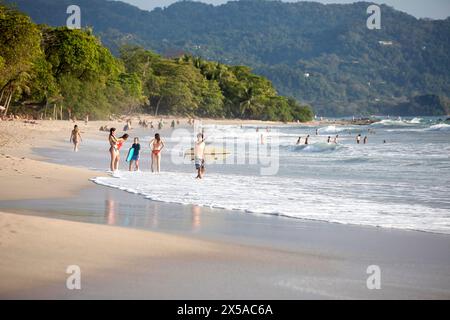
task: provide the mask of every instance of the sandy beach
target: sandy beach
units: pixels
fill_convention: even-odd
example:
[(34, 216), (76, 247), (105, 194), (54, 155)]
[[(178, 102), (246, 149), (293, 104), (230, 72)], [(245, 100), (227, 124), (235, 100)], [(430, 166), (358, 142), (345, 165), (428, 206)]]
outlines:
[[(155, 231), (87, 223), (75, 222), (76, 218), (60, 219), (53, 212), (62, 211), (56, 207), (41, 205), (36, 213), (29, 207), (26, 212), (1, 209), (12, 203), (35, 201), (61, 198), (62, 203), (73, 204), (80, 215), (84, 212), (75, 204), (83, 202), (106, 206), (110, 205), (102, 194), (107, 188), (96, 185), (89, 180), (106, 174), (85, 167), (52, 163), (52, 159), (38, 155), (34, 150), (51, 147), (62, 152), (72, 147), (68, 140), (73, 123), (68, 121), (40, 121), (36, 124), (28, 124), (21, 121), (0, 122), (0, 203), (9, 203), (0, 207), (0, 299), (55, 299), (111, 298), (166, 299), (445, 299), (450, 299), (450, 258), (448, 250), (450, 243), (449, 235), (328, 224), (320, 222), (307, 222), (243, 216), (239, 213), (202, 210), (202, 214), (211, 227), (210, 233), (196, 234), (159, 229)], [(123, 127), (124, 122), (92, 121), (87, 125), (79, 123), (83, 137), (87, 139), (106, 140), (107, 133), (97, 130), (103, 125)], [(366, 285), (366, 268), (372, 264), (381, 264), (383, 272), (383, 290), (369, 290)], [(142, 214), (150, 201), (120, 191), (114, 199)], [(82, 273), (82, 290), (68, 290), (66, 286), (66, 268), (70, 265), (79, 265)], [(160, 223), (176, 224), (174, 219), (185, 219), (181, 206), (161, 206)], [(250, 122), (261, 126), (270, 125), (262, 122)], [(237, 122), (217, 121), (221, 124)], [(55, 204), (57, 200), (47, 200)]]

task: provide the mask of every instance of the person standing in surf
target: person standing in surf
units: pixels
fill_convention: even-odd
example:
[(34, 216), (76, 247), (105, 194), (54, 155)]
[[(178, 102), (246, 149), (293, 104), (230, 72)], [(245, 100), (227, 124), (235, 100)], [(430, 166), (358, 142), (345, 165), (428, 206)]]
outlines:
[(197, 171), (197, 174), (196, 179), (202, 179), (204, 175), (205, 171), (205, 148), (206, 144), (205, 143), (203, 134), (199, 133), (197, 136), (197, 141), (195, 142), (194, 151), (194, 159), (195, 167)]
[(73, 130), (72, 130), (70, 138), (70, 142), (73, 142), (74, 146), (74, 152), (78, 152), (78, 147), (81, 141), (82, 141), (82, 137), (81, 136), (80, 131), (77, 125), (75, 125)]
[(108, 139), (110, 144), (110, 148), (109, 150), (111, 159), (110, 164), (110, 171), (113, 172), (114, 172), (114, 166), (117, 155), (119, 153), (116, 145), (117, 143), (117, 138), (115, 137), (115, 133), (116, 129), (111, 127), (109, 137)]
[(333, 144), (338, 144), (338, 141), (339, 135), (336, 135), (333, 141), (335, 143)]
[(361, 140), (361, 134), (358, 134), (357, 138), (356, 139), (357, 144), (360, 144)]
[(363, 143), (366, 144), (368, 143), (368, 138), (366, 135), (363, 140)]
[(113, 172), (118, 170), (119, 169), (120, 157), (120, 150), (123, 145), (128, 138), (129, 136), (128, 134), (124, 134), (123, 136), (117, 139), (116, 146), (116, 152), (114, 161), (113, 166), (114, 169)]
[(301, 141), (302, 137), (299, 137), (297, 141), (296, 145), (300, 145), (301, 143)]
[(134, 149), (133, 154), (129, 162), (129, 171), (132, 171), (132, 167), (134, 163), (134, 171), (138, 171), (139, 169), (139, 159), (140, 149), (139, 138), (135, 137), (137, 138), (134, 138), (134, 142), (131, 148)]
[(164, 143), (160, 137), (160, 133), (156, 133), (154, 138), (150, 143), (152, 161), (151, 164), (151, 169), (153, 173), (155, 172), (160, 173), (160, 169), (161, 151), (164, 147)]
[(305, 145), (308, 145), (309, 143), (309, 141), (310, 135), (306, 135), (308, 136), (305, 138)]

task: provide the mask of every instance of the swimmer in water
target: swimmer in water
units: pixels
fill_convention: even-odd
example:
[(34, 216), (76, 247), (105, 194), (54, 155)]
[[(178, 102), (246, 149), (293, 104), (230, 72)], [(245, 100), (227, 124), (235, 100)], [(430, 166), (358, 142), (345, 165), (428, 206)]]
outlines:
[(301, 143), (301, 141), (302, 137), (299, 137), (297, 141), (296, 145), (300, 145)]
[(331, 141), (331, 136), (328, 136), (327, 143), (329, 144)]
[(356, 139), (357, 144), (360, 144), (361, 140), (361, 134), (358, 134), (357, 138)]
[(164, 143), (160, 137), (160, 133), (156, 133), (154, 139), (150, 142), (151, 152), (152, 150), (151, 157), (152, 157), (151, 168), (152, 172), (157, 172), (159, 174), (160, 170), (161, 151), (164, 147)]
[(338, 143), (338, 141), (339, 135), (336, 135), (333, 141), (335, 145), (336, 144)]
[(367, 144), (368, 140), (368, 138), (369, 137), (365, 136), (363, 142), (365, 144)]
[(309, 136), (308, 134), (305, 140), (305, 145), (308, 145), (309, 143), (310, 134)]

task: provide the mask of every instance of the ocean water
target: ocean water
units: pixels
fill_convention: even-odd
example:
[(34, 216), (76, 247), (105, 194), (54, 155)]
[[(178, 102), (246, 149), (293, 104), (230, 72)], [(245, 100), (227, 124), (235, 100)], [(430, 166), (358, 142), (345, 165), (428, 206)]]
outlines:
[[(439, 121), (435, 118), (416, 118), (412, 119), (386, 119), (369, 126), (343, 126), (307, 127), (299, 125), (273, 126), (268, 130), (254, 126), (211, 125), (203, 127), (208, 147), (228, 150), (229, 155), (209, 158), (206, 165), (207, 171), (204, 180), (196, 180), (193, 163), (182, 155), (190, 146), (195, 133), (184, 130), (175, 130), (171, 136), (165, 138), (167, 146), (162, 159), (163, 172), (155, 175), (148, 171), (148, 151), (142, 152), (142, 172), (120, 171), (112, 176), (95, 178), (95, 183), (139, 194), (151, 200), (174, 203), (238, 210), (244, 214), (279, 215), (294, 219), (308, 219), (339, 223), (425, 231), (450, 234), (450, 124)], [(310, 145), (296, 145), (297, 138), (310, 134)], [(355, 139), (358, 133), (368, 137), (368, 144), (357, 145)], [(339, 135), (338, 144), (327, 144), (327, 137)], [(145, 145), (149, 137), (143, 137), (141, 144)]]

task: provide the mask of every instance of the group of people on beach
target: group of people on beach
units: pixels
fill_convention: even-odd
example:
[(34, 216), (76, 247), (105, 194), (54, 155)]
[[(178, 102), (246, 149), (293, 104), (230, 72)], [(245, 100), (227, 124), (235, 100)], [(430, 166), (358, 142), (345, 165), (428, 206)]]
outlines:
[[(115, 172), (119, 169), (120, 155), (120, 149), (127, 140), (129, 135), (125, 134), (118, 138), (115, 135), (116, 129), (111, 127), (109, 137), (110, 148), (109, 150), (111, 158), (110, 167), (111, 172)], [(205, 173), (205, 141), (203, 133), (199, 133), (197, 136), (197, 140), (195, 143), (193, 157), (194, 155), (194, 163), (197, 173), (196, 179), (202, 179)], [(154, 137), (149, 144), (151, 151), (151, 171), (154, 173), (160, 173), (161, 169), (161, 152), (165, 146), (164, 142), (161, 138), (160, 134), (156, 133)], [(130, 149), (133, 149), (133, 154), (129, 159), (129, 171), (135, 171), (139, 170), (139, 163), (141, 147), (138, 137), (135, 137), (133, 144)]]
[[(339, 135), (336, 135), (332, 140), (331, 136), (328, 136), (327, 141), (327, 143), (331, 143), (338, 144)], [(307, 135), (305, 138), (303, 145), (309, 145), (310, 143), (310, 135)], [(299, 137), (296, 143), (296, 145), (301, 145), (303, 137)]]
[[(106, 126), (102, 126), (99, 131), (109, 131), (109, 135), (108, 139), (110, 147), (109, 149), (110, 159), (110, 163), (109, 167), (111, 172), (115, 172), (119, 169), (120, 159), (120, 150), (129, 137), (129, 134), (126, 133), (119, 137), (116, 136), (116, 128), (109, 128)], [(196, 179), (202, 179), (205, 173), (205, 141), (203, 131), (199, 133), (193, 149), (193, 158), (197, 174)], [(151, 171), (158, 174), (161, 170), (161, 152), (165, 145), (159, 133), (156, 133), (149, 144), (151, 152)], [(129, 163), (128, 168), (129, 171), (138, 171), (140, 168), (139, 163), (141, 151), (141, 146), (138, 137), (135, 137), (130, 150), (133, 149), (133, 154), (128, 153), (127, 162)], [(82, 141), (81, 133), (78, 125), (75, 125), (71, 133), (69, 141), (74, 144), (74, 151), (78, 153), (79, 146)], [(150, 125), (153, 129), (153, 122), (139, 121), (139, 125), (145, 128)], [(127, 131), (132, 129), (130, 120), (127, 121), (123, 131)], [(170, 125), (172, 129), (176, 126), (180, 124), (179, 120), (173, 120)], [(163, 128), (163, 120), (161, 119), (158, 124), (158, 128)], [(189, 119), (188, 124), (194, 125), (196, 119)]]
[[(356, 137), (356, 142), (357, 144), (361, 144), (361, 140), (363, 144), (367, 144), (368, 142), (368, 136), (365, 136), (363, 139), (361, 134), (358, 134)], [(338, 144), (339, 135), (337, 135), (333, 138), (330, 136), (327, 137), (327, 142), (328, 144), (332, 143), (334, 144)], [(307, 135), (305, 138), (304, 143), (302, 144), (306, 145), (310, 144), (309, 138), (310, 140), (310, 135)], [(302, 143), (302, 137), (299, 137), (296, 143), (296, 145), (301, 145)], [(384, 143), (386, 143), (386, 140), (384, 140)]]
[[(110, 168), (111, 172), (115, 172), (119, 169), (120, 155), (120, 150), (129, 137), (129, 135), (125, 134), (120, 137), (116, 137), (116, 128), (111, 128), (108, 140), (109, 140), (110, 148), (109, 150), (111, 159), (110, 164)], [(161, 138), (159, 133), (155, 133), (154, 139), (152, 139), (149, 144), (151, 149), (151, 168), (152, 172), (160, 173), (161, 156), (161, 152), (165, 145)], [(132, 156), (129, 160), (129, 171), (135, 170), (139, 170), (139, 163), (141, 148), (138, 137), (135, 137), (131, 148), (135, 150), (134, 151)]]

